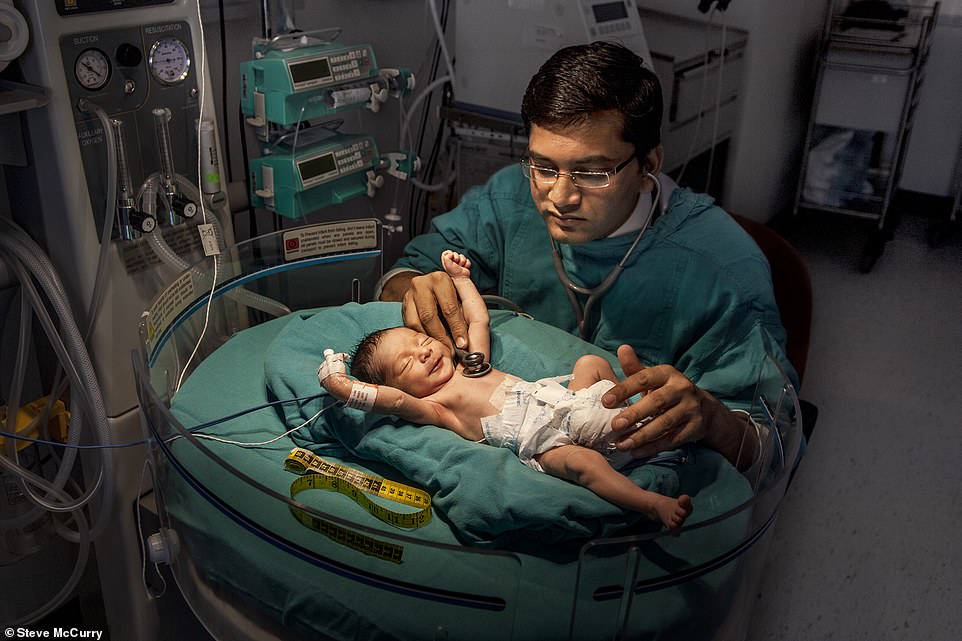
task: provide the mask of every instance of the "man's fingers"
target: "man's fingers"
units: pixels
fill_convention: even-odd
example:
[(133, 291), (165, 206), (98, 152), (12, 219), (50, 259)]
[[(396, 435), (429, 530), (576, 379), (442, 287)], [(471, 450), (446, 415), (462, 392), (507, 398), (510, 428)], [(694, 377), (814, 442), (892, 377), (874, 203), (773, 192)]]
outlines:
[(405, 326), (419, 332), (425, 333), (420, 320), (420, 316), (414, 300), (413, 290), (409, 289), (405, 294), (402, 303), (402, 319)]
[(452, 346), (452, 340), (462, 347), (467, 345), (467, 336), (466, 325), (458, 296), (451, 278), (445, 272), (433, 272), (412, 279), (410, 289), (405, 295), (402, 311), (402, 315), (406, 326), (429, 335)]
[(678, 411), (670, 411), (655, 417), (649, 420), (641, 427), (630, 433), (622, 440), (617, 443), (618, 448), (622, 450), (631, 450), (634, 456), (650, 456), (667, 449), (674, 449), (674, 443), (680, 436), (680, 428), (683, 422), (683, 418)]
[[(642, 367), (614, 386), (602, 397), (603, 405), (608, 408), (615, 408), (622, 404), (635, 395), (659, 388), (667, 382), (669, 374), (662, 365), (648, 368)], [(623, 350), (619, 348), (619, 358)], [(644, 416), (639, 416), (636, 420), (640, 420)], [(637, 402), (633, 407), (638, 406)]]
[(644, 367), (631, 346), (623, 343), (617, 350), (617, 355), (622, 369), (626, 376), (630, 376), (642, 370)]
[(463, 311), (459, 300), (456, 296), (450, 303), (446, 301), (439, 301), (440, 308), (451, 336), (456, 346), (460, 348), (466, 348), (468, 344), (467, 335), (467, 324), (464, 318)]
[(432, 289), (424, 290), (415, 289), (413, 294), (414, 302), (418, 318), (418, 323), (422, 329), (418, 330), (436, 339), (450, 343), (447, 331), (438, 313), (439, 298), (444, 295)]
[[(644, 442), (658, 437), (672, 426), (676, 420), (675, 418), (665, 419), (666, 413), (675, 406), (676, 401), (663, 389), (656, 389), (628, 407), (611, 421), (612, 431), (629, 433), (633, 430), (639, 430), (635, 433)], [(657, 420), (656, 424), (652, 425)]]

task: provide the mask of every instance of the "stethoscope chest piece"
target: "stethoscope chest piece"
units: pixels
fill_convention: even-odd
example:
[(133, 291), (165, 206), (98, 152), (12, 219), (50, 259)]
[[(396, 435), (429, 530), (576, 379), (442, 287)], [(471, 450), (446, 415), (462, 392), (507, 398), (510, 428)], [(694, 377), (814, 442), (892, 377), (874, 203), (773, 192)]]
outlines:
[(463, 354), (460, 359), (463, 365), (462, 375), (471, 378), (481, 377), (489, 373), (492, 369), (491, 364), (485, 361), (483, 352), (473, 352), (471, 353)]

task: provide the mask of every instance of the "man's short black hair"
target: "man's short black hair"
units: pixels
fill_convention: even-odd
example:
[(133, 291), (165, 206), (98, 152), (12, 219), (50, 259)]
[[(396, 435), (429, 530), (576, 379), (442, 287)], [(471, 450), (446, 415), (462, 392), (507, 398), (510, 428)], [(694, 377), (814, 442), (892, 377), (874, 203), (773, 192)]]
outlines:
[(635, 146), (636, 154), (641, 158), (660, 143), (660, 130), (663, 111), (662, 92), (656, 74), (643, 66), (643, 59), (624, 46), (612, 42), (599, 41), (588, 44), (571, 46), (559, 50), (544, 63), (529, 83), (522, 102), (522, 118), (529, 133), (532, 124), (551, 130), (583, 125), (595, 113), (615, 109), (623, 115), (622, 137)]

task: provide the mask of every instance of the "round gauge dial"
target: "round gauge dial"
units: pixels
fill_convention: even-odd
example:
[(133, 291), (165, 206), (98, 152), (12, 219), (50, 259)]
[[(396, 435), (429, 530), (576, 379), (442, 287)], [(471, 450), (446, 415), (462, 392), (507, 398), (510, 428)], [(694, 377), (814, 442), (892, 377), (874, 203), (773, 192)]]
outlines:
[(170, 85), (180, 83), (187, 77), (190, 66), (190, 56), (186, 45), (181, 41), (175, 38), (165, 38), (153, 43), (148, 58), (148, 64), (151, 74), (162, 83)]
[(88, 49), (80, 53), (75, 63), (75, 75), (77, 80), (84, 88), (92, 91), (101, 89), (108, 82), (111, 72), (111, 66), (106, 54), (98, 49)]

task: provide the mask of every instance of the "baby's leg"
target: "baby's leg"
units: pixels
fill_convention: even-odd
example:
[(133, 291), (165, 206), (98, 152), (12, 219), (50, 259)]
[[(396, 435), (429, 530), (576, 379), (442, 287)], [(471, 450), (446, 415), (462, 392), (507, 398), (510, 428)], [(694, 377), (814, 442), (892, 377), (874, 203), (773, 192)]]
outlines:
[(586, 388), (601, 380), (609, 380), (617, 383), (618, 380), (610, 363), (604, 358), (600, 356), (588, 354), (581, 357), (577, 360), (573, 368), (572, 373), (573, 379), (568, 383), (568, 388), (573, 391)]
[(548, 450), (536, 458), (548, 474), (571, 481), (583, 486), (612, 503), (626, 509), (643, 513), (653, 520), (662, 522), (669, 529), (680, 527), (693, 510), (689, 495), (681, 495), (676, 499), (643, 489), (634, 484), (630, 479), (611, 467), (602, 454), (594, 450), (576, 445), (563, 445)]

